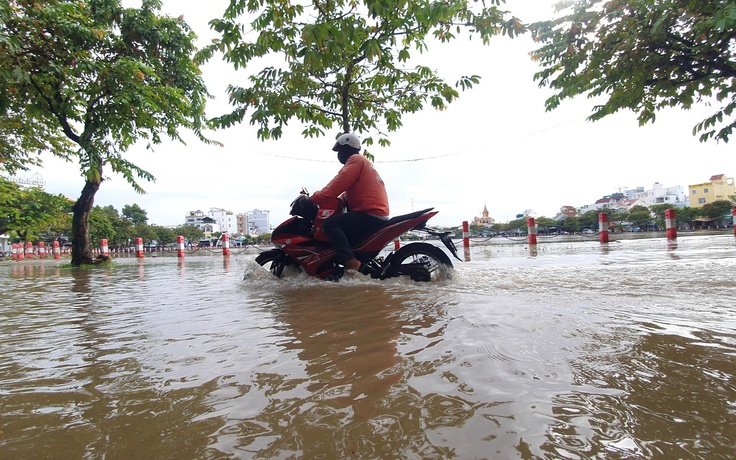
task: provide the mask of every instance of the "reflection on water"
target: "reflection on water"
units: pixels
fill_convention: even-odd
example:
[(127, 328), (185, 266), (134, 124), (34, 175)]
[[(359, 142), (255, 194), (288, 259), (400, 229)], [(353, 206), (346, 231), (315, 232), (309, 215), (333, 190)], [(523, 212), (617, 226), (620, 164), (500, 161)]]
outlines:
[(604, 246), (590, 242), (473, 247), (472, 260), (458, 265), (452, 281), (434, 285), (353, 278), (334, 284), (303, 278), (276, 280), (254, 263), (254, 253), (228, 257), (121, 259), (111, 267), (76, 271), (51, 262), (0, 263), (0, 458), (709, 458), (732, 458), (736, 447), (736, 308), (735, 303), (736, 243), (732, 236), (682, 237), (674, 249), (663, 239), (614, 242)]

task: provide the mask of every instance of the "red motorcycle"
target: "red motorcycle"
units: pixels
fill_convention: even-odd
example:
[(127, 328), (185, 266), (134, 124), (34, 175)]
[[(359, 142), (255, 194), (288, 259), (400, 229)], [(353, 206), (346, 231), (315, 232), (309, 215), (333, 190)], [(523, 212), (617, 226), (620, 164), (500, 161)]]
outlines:
[[(420, 231), (440, 239), (453, 256), (459, 260), (456, 248), (450, 237), (450, 232), (442, 232), (426, 227), (427, 221), (438, 213), (429, 208), (388, 219), (381, 228), (352, 245), (355, 257), (362, 262), (361, 272), (375, 279), (383, 279), (404, 276), (416, 281), (430, 281), (449, 277), (453, 265), (447, 254), (437, 246), (423, 242), (409, 243), (385, 256), (379, 256), (382, 250), (408, 231)], [(288, 266), (299, 268), (312, 276), (322, 279), (336, 281), (344, 275), (346, 269), (335, 260), (336, 252), (323, 233), (322, 228), (324, 220), (334, 214), (346, 211), (346, 204), (343, 198), (337, 199), (334, 207), (316, 207), (303, 189), (301, 195), (291, 203), (291, 217), (274, 229), (270, 240), (277, 248), (264, 251), (256, 257), (256, 262), (269, 269), (276, 276), (281, 278)]]

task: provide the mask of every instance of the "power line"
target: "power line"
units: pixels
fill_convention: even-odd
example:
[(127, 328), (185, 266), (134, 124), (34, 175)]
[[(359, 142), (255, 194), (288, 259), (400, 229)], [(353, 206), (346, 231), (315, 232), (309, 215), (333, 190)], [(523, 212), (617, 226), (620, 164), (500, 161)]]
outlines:
[[(402, 163), (426, 161), (469, 153), (471, 153), (476, 150), (465, 150), (438, 155), (396, 160), (377, 160), (374, 162), (378, 164), (397, 163)], [(297, 161), (329, 163), (333, 163), (333, 160), (325, 160), (295, 157), (284, 155), (256, 151), (255, 153), (265, 156), (267, 156)], [(533, 136), (543, 132), (553, 130), (570, 123), (575, 119), (571, 119), (564, 122), (538, 130), (516, 137), (517, 140)]]

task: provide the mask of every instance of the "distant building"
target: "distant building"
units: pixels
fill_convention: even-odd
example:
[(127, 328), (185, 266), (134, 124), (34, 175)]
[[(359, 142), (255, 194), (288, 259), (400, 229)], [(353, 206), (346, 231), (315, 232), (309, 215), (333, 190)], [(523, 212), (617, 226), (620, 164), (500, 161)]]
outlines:
[(209, 217), (217, 222), (220, 228), (220, 232), (232, 235), (238, 233), (237, 219), (234, 213), (221, 208), (213, 208), (208, 211), (208, 217)]
[(256, 209), (246, 213), (246, 220), (245, 224), (246, 233), (249, 235), (255, 236), (263, 234), (270, 233), (270, 228), (269, 215), (270, 211), (266, 210), (265, 211)]
[(639, 199), (648, 207), (658, 204), (667, 204), (676, 207), (687, 207), (689, 202), (683, 186), (677, 186), (665, 188), (660, 182), (655, 182), (653, 188), (645, 191), (641, 186), (640, 190), (634, 193), (629, 199)]
[(4, 253), (9, 251), (12, 249), (12, 245), (9, 241), (10, 238), (8, 234), (3, 234), (1, 235), (0, 236), (0, 255), (4, 255)]
[(618, 192), (613, 194), (605, 196), (597, 200), (595, 203), (582, 206), (578, 211), (582, 214), (594, 210), (600, 210), (604, 208), (610, 208), (615, 204), (619, 202), (624, 201), (628, 199), (626, 195), (622, 192)]
[(719, 200), (729, 200), (732, 195), (736, 194), (736, 187), (734, 184), (734, 178), (729, 178), (722, 174), (711, 176), (709, 182), (697, 184), (689, 185), (689, 201), (690, 207), (699, 208), (709, 203)]
[(248, 235), (247, 214), (245, 213), (238, 213), (236, 216), (237, 233), (241, 235)]
[(562, 206), (559, 212), (553, 219), (558, 222), (562, 221), (569, 217), (580, 217), (581, 214), (572, 206)]
[(645, 192), (643, 185), (635, 188), (631, 189), (624, 189), (620, 192), (625, 195), (626, 199), (630, 200), (638, 197), (635, 195)]
[(481, 217), (474, 217), (472, 225), (480, 226), (484, 226), (488, 227), (495, 223), (495, 219), (489, 216), (489, 212), (486, 205), (484, 206)]
[(638, 198), (633, 199), (620, 201), (619, 201), (610, 206), (609, 209), (614, 212), (628, 212), (636, 206), (642, 206), (648, 208), (649, 206), (642, 200)]
[(208, 238), (213, 233), (217, 233), (221, 231), (217, 221), (206, 215), (200, 210), (195, 211), (190, 211), (188, 215), (185, 218), (185, 225), (191, 225), (200, 229)]

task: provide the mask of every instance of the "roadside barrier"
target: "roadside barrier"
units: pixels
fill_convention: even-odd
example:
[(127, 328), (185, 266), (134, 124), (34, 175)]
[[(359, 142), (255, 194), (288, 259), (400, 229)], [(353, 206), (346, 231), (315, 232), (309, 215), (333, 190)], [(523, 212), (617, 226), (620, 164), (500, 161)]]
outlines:
[(139, 237), (135, 239), (136, 249), (136, 257), (140, 258), (144, 258), (143, 247), (143, 242), (142, 238)]
[(223, 256), (229, 256), (230, 254), (230, 250), (229, 235), (225, 233), (221, 236), (223, 244), (222, 247), (222, 252)]
[[(39, 242), (36, 252), (32, 242), (11, 244), (11, 256), (14, 261), (33, 259), (35, 254), (42, 259), (53, 254), (54, 259), (60, 259), (61, 254), (70, 255), (70, 248), (66, 247), (62, 249), (58, 241), (52, 241), (52, 249), (47, 249), (44, 242)], [(676, 218), (676, 211), (668, 208), (665, 212), (666, 234), (670, 249), (676, 248), (677, 231)], [(517, 242), (526, 241), (532, 246), (536, 246), (538, 242), (538, 227), (534, 217), (527, 217), (527, 238), (511, 238), (504, 234), (498, 236)], [(190, 251), (186, 251), (185, 238), (181, 235), (177, 235), (176, 242), (177, 257), (184, 259), (186, 253), (193, 254), (201, 250), (212, 253), (218, 253), (217, 249), (206, 247), (197, 247)], [(607, 213), (599, 213), (599, 242), (606, 245), (609, 241), (609, 221)], [(470, 262), (470, 237), (468, 221), (462, 221), (462, 232), (463, 248), (466, 262)], [(221, 237), (223, 256), (243, 253), (251, 246), (258, 248), (254, 245), (244, 245), (241, 251), (232, 252), (230, 246), (229, 235), (224, 233)], [(108, 258), (110, 252), (107, 239), (100, 239), (100, 249), (93, 250), (94, 253), (100, 253)], [(143, 238), (135, 238), (135, 257), (144, 258)], [(736, 238), (736, 206), (732, 206), (733, 233)], [(112, 251), (117, 254), (129, 252), (131, 248), (116, 248)], [(401, 245), (400, 239), (395, 239), (394, 244), (394, 250), (400, 249)], [(481, 243), (493, 239), (490, 237), (480, 240)], [(560, 235), (545, 235), (551, 239)], [(158, 250), (167, 250), (160, 246)]]
[(528, 241), (530, 245), (537, 245), (537, 228), (535, 223), (535, 219), (532, 217), (527, 217), (528, 237)]
[(601, 244), (607, 244), (609, 241), (609, 222), (607, 213), (599, 213), (599, 239)]
[(673, 240), (677, 239), (676, 213), (675, 209), (666, 209), (665, 212), (666, 232), (668, 240)]
[(463, 243), (464, 255), (465, 261), (470, 261), (470, 253), (469, 230), (469, 226), (468, 221), (462, 221), (462, 227)]

